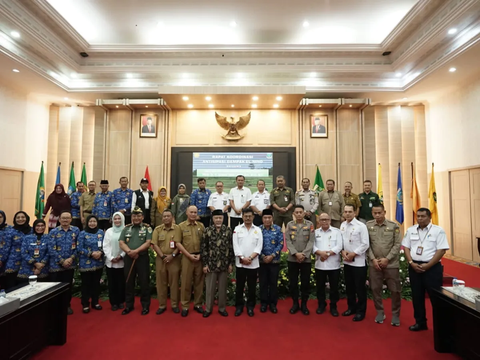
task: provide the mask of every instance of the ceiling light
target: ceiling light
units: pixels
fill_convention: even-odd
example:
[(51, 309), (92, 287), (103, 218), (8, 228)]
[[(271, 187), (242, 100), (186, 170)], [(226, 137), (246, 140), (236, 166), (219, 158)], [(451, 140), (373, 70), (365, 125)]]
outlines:
[(403, 100), (407, 100), (409, 98), (405, 97), (404, 96)]
[(305, 27), (305, 28), (309, 26), (309, 22), (308, 21), (304, 21), (303, 23), (303, 27)]
[(117, 106), (116, 104), (116, 108), (119, 108), (118, 104)]
[(189, 99), (189, 97), (188, 96), (184, 96), (181, 98), (185, 101), (188, 101)]
[(209, 104), (209, 106), (208, 104), (209, 108), (213, 108), (214, 106), (214, 104)]
[(256, 96), (252, 97), (253, 102), (254, 101), (257, 101), (259, 99), (258, 96)]
[(71, 73), (70, 76), (72, 78), (77, 78), (77, 74), (75, 73)]
[(20, 33), (16, 31), (13, 31), (9, 34), (11, 34), (11, 36), (15, 38), (19, 38), (20, 37)]
[(457, 31), (457, 29), (456, 28), (452, 28), (448, 30), (448, 34), (452, 35), (456, 33)]
[(322, 106), (323, 105), (319, 105), (320, 109)]
[(16, 73), (17, 73), (21, 72), (17, 69), (13, 69), (12, 71)]
[(236, 27), (237, 25), (236, 21), (232, 20), (230, 23), (231, 28), (232, 27)]
[(131, 78), (134, 76), (132, 74), (128, 73), (126, 75), (127, 78)]
[(188, 108), (193, 108), (193, 104), (188, 104)]
[(232, 108), (236, 106), (234, 105), (233, 103), (231, 106)]
[(282, 96), (277, 96), (276, 99), (277, 101), (281, 101), (283, 99)]
[(398, 72), (394, 75), (397, 77), (401, 77), (402, 75), (402, 73)]
[(310, 77), (314, 78), (315, 76), (316, 78), (317, 74), (316, 72), (312, 72), (311, 74), (310, 72)]
[(280, 106), (278, 104), (274, 104), (273, 106), (274, 108), (278, 108)]
[(209, 96), (208, 96), (204, 98), (208, 101), (211, 101), (211, 97)]
[(147, 108), (148, 108), (148, 105), (144, 106)]
[(257, 108), (257, 104), (252, 104), (251, 107), (253, 108)]
[(456, 70), (456, 68), (455, 67), (451, 67), (449, 70), (449, 72), (455, 72)]
[(69, 100), (69, 98), (68, 97), (64, 97), (64, 100)]
[(352, 106), (350, 103), (349, 107), (351, 108)]

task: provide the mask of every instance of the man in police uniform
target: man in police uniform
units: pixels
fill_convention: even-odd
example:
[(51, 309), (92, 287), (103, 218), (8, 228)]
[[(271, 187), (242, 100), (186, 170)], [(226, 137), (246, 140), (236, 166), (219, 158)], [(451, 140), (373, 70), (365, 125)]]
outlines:
[(331, 179), (326, 181), (326, 191), (320, 192), (319, 195), (319, 203), (320, 211), (326, 213), (330, 216), (331, 220), (331, 226), (338, 228), (340, 228), (344, 206), (345, 205), (343, 195), (339, 192), (334, 190), (335, 186), (335, 181)]
[(443, 267), (441, 263), (441, 259), (449, 248), (445, 231), (440, 227), (431, 223), (431, 211), (427, 208), (421, 208), (417, 210), (417, 219), (418, 225), (413, 226), (408, 229), (402, 242), (405, 251), (405, 255), (409, 265), (409, 274), (412, 291), (412, 301), (414, 310), (415, 324), (409, 327), (409, 330), (416, 331), (427, 330), (427, 323), (425, 305), (425, 290), (430, 294), (432, 289), (441, 287), (443, 279)]
[(179, 225), (173, 224), (173, 215), (172, 211), (167, 209), (162, 213), (162, 225), (156, 227), (153, 233), (152, 240), (152, 244), (156, 254), (156, 279), (157, 295), (159, 303), (159, 308), (156, 313), (158, 315), (163, 314), (166, 309), (168, 286), (170, 286), (170, 294), (171, 306), (174, 313), (180, 313), (178, 306), (179, 302), (179, 281), (181, 266), (179, 252), (176, 244), (181, 241), (181, 231)]
[(193, 282), (194, 294), (194, 310), (203, 315), (203, 300), (204, 274), (201, 259), (200, 248), (205, 228), (201, 222), (197, 220), (197, 209), (194, 205), (190, 205), (187, 209), (187, 220), (178, 225), (182, 233), (181, 242), (177, 243), (177, 247), (183, 253), (181, 264), (181, 282), (182, 286), (181, 293), (181, 299), (182, 309), (181, 316), (185, 318), (188, 314)]
[(310, 184), (310, 181), (307, 177), (302, 180), (302, 189), (296, 192), (295, 197), (295, 204), (303, 206), (305, 210), (305, 219), (311, 221), (316, 228), (316, 218), (315, 213), (319, 205), (318, 196), (316, 192), (309, 188)]
[(385, 317), (382, 299), (382, 292), (384, 280), (385, 280), (388, 288), (391, 292), (392, 308), (392, 315), (391, 326), (400, 326), (400, 320), (399, 320), (401, 301), (401, 291), (399, 271), (399, 254), (401, 243), (400, 230), (398, 224), (385, 218), (385, 207), (381, 204), (373, 205), (372, 212), (375, 219), (367, 222), (367, 227), (369, 235), (370, 246), (368, 252), (368, 256), (370, 264), (370, 286), (372, 291), (375, 308), (377, 312), (375, 323), (383, 323)]
[(347, 181), (344, 185), (344, 189), (345, 193), (343, 194), (344, 200), (345, 205), (354, 205), (356, 208), (356, 217), (358, 217), (359, 212), (362, 205), (360, 201), (359, 196), (353, 193), (352, 192), (353, 186), (351, 182)]
[(280, 175), (276, 178), (277, 187), (271, 192), (270, 197), (270, 203), (273, 210), (274, 218), (274, 223), (278, 226), (287, 225), (292, 219), (292, 213), (295, 202), (295, 195), (292, 189), (285, 186), (285, 180), (284, 176)]
[(221, 181), (217, 181), (215, 185), (216, 189), (216, 193), (211, 194), (208, 200), (207, 204), (212, 214), (214, 210), (222, 210), (223, 216), (223, 224), (228, 227), (228, 222), (229, 200), (229, 195), (223, 191), (224, 187), (224, 183)]
[(309, 311), (307, 307), (307, 301), (309, 297), (309, 289), (311, 269), (311, 256), (315, 239), (315, 228), (312, 222), (304, 219), (305, 215), (304, 209), (302, 205), (295, 205), (294, 212), (295, 221), (289, 222), (286, 227), (285, 236), (288, 252), (288, 259), (287, 257), (289, 282), (293, 303), (290, 313), (295, 314), (300, 308), (298, 301), (299, 297), (298, 284), (298, 278), (300, 273), (301, 289), (301, 310), (304, 315), (309, 315)]
[(364, 180), (364, 192), (358, 195), (361, 203), (361, 207), (358, 216), (358, 220), (364, 223), (368, 221), (373, 220), (372, 209), (374, 205), (381, 203), (379, 196), (375, 193), (371, 191), (372, 186), (372, 182), (369, 180)]
[(122, 231), (119, 238), (120, 248), (124, 251), (126, 255), (124, 259), (124, 273), (127, 280), (126, 287), (126, 297), (125, 295), (126, 306), (121, 315), (128, 315), (134, 308), (134, 297), (135, 283), (138, 275), (138, 281), (141, 293), (140, 300), (142, 307), (141, 315), (146, 315), (149, 313), (150, 301), (151, 301), (149, 283), (150, 268), (148, 252), (152, 237), (152, 228), (147, 224), (143, 223), (143, 215), (142, 211), (139, 207), (135, 207), (132, 212), (132, 224), (127, 225)]

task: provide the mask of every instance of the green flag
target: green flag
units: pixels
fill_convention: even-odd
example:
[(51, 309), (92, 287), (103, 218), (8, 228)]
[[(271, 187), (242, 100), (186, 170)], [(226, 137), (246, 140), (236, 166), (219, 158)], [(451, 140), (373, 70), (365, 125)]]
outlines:
[(45, 184), (44, 173), (43, 160), (42, 163), (41, 168), (37, 184), (37, 188), (35, 206), (35, 215), (37, 219), (41, 219), (44, 210), (45, 202)]
[(317, 164), (317, 169), (315, 178), (313, 190), (317, 192), (320, 192), (325, 190), (324, 184)]
[(87, 182), (86, 167), (84, 162), (81, 176), (81, 180), (80, 180), (85, 186), (86, 188), (87, 184)]
[(75, 178), (74, 169), (74, 162), (72, 162), (70, 174), (69, 183), (67, 193), (70, 197), (72, 193), (75, 192), (76, 188)]

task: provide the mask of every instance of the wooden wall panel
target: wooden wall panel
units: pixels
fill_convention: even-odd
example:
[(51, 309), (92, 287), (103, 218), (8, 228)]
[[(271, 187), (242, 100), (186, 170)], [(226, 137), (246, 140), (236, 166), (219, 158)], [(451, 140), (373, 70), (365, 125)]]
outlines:
[(57, 169), (58, 161), (58, 136), (59, 118), (59, 114), (60, 110), (58, 106), (50, 106), (49, 121), (48, 144), (48, 148), (47, 159), (46, 165), (44, 169), (45, 173), (45, 190), (48, 195), (51, 192), (55, 184), (56, 173)]
[(106, 178), (109, 179), (111, 189), (117, 188), (120, 177), (125, 176), (130, 177), (131, 141), (131, 111), (127, 110), (110, 110), (108, 116), (108, 143), (107, 158), (108, 158), (107, 167)]
[(100, 180), (104, 179), (106, 172), (106, 159), (105, 138), (106, 132), (105, 123), (105, 111), (98, 107), (98, 111), (96, 111), (94, 129), (94, 150), (92, 162), (92, 172), (89, 173), (90, 178), (89, 181), (92, 180), (96, 181), (98, 186)]
[(75, 169), (77, 177), (77, 181), (81, 180), (80, 179), (83, 167), (83, 162), (85, 165), (87, 176), (87, 181), (92, 180), (93, 168), (94, 148), (95, 126), (95, 120), (96, 112), (95, 108), (84, 108), (83, 125), (82, 148), (81, 161), (79, 164), (75, 164)]
[(363, 192), (363, 179), (375, 179), (377, 170), (376, 151), (375, 123), (375, 108), (371, 106), (364, 109), (363, 120), (363, 132), (364, 136), (363, 141), (364, 161), (363, 166), (364, 171), (362, 181), (358, 186), (354, 187), (354, 193), (359, 193)]
[[(414, 131), (415, 135), (415, 152), (417, 181), (417, 185), (421, 194), (421, 202), (423, 207), (428, 207), (428, 187), (429, 175), (431, 171), (431, 164), (427, 164), (426, 134), (425, 115), (425, 110), (424, 106), (414, 106), (414, 117), (415, 127)], [(447, 203), (442, 206), (447, 207)], [(438, 202), (437, 205), (441, 205)]]
[(411, 163), (416, 163), (415, 154), (415, 144), (414, 111), (412, 107), (402, 106), (401, 109), (401, 127), (402, 141), (401, 146), (402, 158), (401, 163), (402, 167), (403, 187), (403, 199), (405, 220), (404, 225), (404, 229), (406, 229), (413, 224), (413, 219), (412, 200), (410, 196), (412, 184), (412, 178)]
[[(388, 144), (389, 166), (382, 169), (383, 174), (381, 175), (388, 173), (389, 184), (388, 184), (390, 191), (387, 193), (384, 192), (384, 199), (388, 197), (388, 202), (385, 203), (390, 205), (387, 209), (391, 219), (395, 219), (396, 213), (397, 184), (398, 174), (398, 165), (402, 160), (402, 151), (401, 112), (401, 106), (392, 106), (388, 108)], [(384, 187), (385, 185), (385, 177), (384, 179)]]
[[(382, 168), (382, 175), (383, 181), (382, 183), (384, 195), (384, 201), (385, 207), (390, 215), (391, 208), (388, 194), (390, 193), (390, 178), (388, 170), (390, 165), (389, 154), (389, 147), (388, 143), (389, 139), (388, 122), (388, 108), (383, 106), (375, 107), (375, 127), (376, 149), (376, 156), (377, 162), (381, 164)], [(376, 192), (378, 188), (377, 179), (368, 179), (372, 181), (373, 191)]]
[(337, 113), (338, 152), (338, 162), (339, 166), (337, 184), (336, 189), (343, 192), (345, 182), (350, 181), (357, 190), (362, 182), (362, 160), (361, 119), (359, 109), (339, 109)]

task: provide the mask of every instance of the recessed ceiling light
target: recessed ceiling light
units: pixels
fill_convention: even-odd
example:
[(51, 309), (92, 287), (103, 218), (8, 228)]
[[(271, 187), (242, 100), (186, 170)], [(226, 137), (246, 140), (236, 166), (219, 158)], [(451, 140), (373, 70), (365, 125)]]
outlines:
[(312, 72), (311, 74), (310, 72), (310, 77), (314, 78), (315, 76), (316, 78), (317, 74), (316, 72)]
[(231, 28), (232, 27), (236, 27), (237, 25), (236, 21), (232, 20), (230, 23)]
[(352, 106), (350, 103), (349, 107), (351, 108)]
[(232, 108), (236, 106), (234, 105), (233, 103), (231, 106)]
[(305, 28), (309, 26), (309, 22), (308, 21), (304, 21), (303, 23), (303, 27), (305, 27)]
[(452, 35), (456, 33), (457, 31), (457, 29), (456, 28), (452, 28), (448, 30), (448, 34)]
[(319, 105), (320, 109), (322, 106), (323, 105)]
[(209, 96), (208, 96), (204, 98), (208, 101), (211, 101), (211, 97)]
[(181, 98), (185, 101), (188, 101), (189, 99), (189, 97), (188, 96), (184, 96)]
[(118, 104), (117, 106), (116, 104), (116, 108), (119, 108)]
[(147, 108), (148, 108), (148, 105), (144, 106)]
[(72, 78), (77, 78), (78, 77), (76, 73), (71, 73), (70, 76)]
[(277, 101), (281, 101), (283, 99), (282, 96), (277, 96), (276, 99)]
[(188, 108), (193, 108), (193, 104), (188, 104)]
[(17, 69), (13, 69), (12, 71), (17, 73), (21, 72)]
[(209, 104), (209, 106), (208, 104), (209, 108), (213, 108), (214, 106), (214, 104)]
[(449, 70), (449, 72), (455, 72), (456, 70), (456, 68), (455, 67), (451, 67)]
[(401, 77), (402, 75), (402, 73), (398, 72), (394, 75), (397, 77)]
[(19, 38), (20, 37), (20, 33), (16, 31), (13, 31), (9, 34), (11, 34), (11, 36), (15, 38)]
[(409, 98), (405, 97), (404, 96), (403, 100), (407, 100)]
[(273, 106), (274, 108), (278, 108), (280, 106), (278, 104), (274, 104)]
[(252, 104), (251, 107), (253, 108), (257, 108), (257, 104)]
[(257, 101), (259, 99), (258, 96), (256, 96), (252, 97), (253, 102), (254, 101)]
[(131, 78), (134, 76), (132, 74), (128, 73), (126, 75), (127, 78)]
[(64, 100), (69, 100), (69, 98), (68, 97), (64, 97)]

